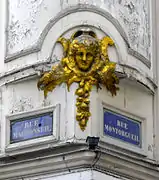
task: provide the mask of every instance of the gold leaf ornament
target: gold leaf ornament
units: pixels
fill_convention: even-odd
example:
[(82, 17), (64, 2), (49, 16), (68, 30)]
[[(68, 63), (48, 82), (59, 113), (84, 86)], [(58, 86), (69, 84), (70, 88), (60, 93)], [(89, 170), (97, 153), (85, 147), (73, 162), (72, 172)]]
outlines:
[(99, 40), (94, 32), (89, 30), (85, 31), (80, 30), (73, 34), (70, 39), (65, 39), (64, 37), (60, 37), (57, 41), (59, 43), (63, 46), (64, 54), (63, 52), (64, 57), (63, 57), (58, 65), (52, 67), (51, 71), (44, 73), (39, 80), (37, 85), (39, 89), (44, 91), (44, 96), (46, 97), (48, 92), (51, 91), (58, 85), (66, 82), (68, 90), (72, 83), (78, 83), (78, 87), (75, 92), (77, 96), (76, 103), (77, 112), (76, 113), (76, 118), (82, 131), (84, 131), (87, 125), (88, 120), (91, 115), (90, 110), (90, 101), (89, 99), (91, 90), (93, 85), (97, 86), (99, 89), (100, 84), (104, 85), (109, 92), (113, 95), (116, 95), (116, 91), (120, 89), (116, 85), (119, 84), (119, 80), (115, 73), (116, 63), (110, 61), (108, 55), (108, 46), (114, 45), (113, 41), (110, 37), (106, 36), (100, 40)]

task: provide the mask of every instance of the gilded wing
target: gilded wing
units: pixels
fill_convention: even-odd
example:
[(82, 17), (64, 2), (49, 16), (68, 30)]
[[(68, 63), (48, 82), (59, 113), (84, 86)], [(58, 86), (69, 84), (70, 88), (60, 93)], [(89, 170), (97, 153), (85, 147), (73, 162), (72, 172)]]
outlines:
[(102, 56), (104, 56), (104, 57), (107, 63), (109, 61), (108, 52), (108, 48), (109, 44), (110, 46), (114, 45), (114, 43), (112, 39), (108, 36), (104, 37), (104, 38), (100, 40), (100, 44)]
[(117, 90), (119, 90), (119, 88), (115, 85), (119, 84), (119, 80), (115, 73), (115, 68), (116, 64), (113, 62), (109, 62), (103, 69), (100, 73), (99, 71), (99, 79), (101, 80), (99, 80), (101, 84), (103, 84), (106, 88), (107, 90), (111, 92), (112, 96), (116, 95)]
[(59, 37), (57, 41), (59, 43), (63, 46), (64, 52), (66, 55), (65, 55), (66, 57), (69, 47), (69, 40), (62, 37)]
[(52, 91), (56, 86), (62, 84), (60, 83), (64, 82), (63, 75), (64, 74), (63, 71), (62, 67), (60, 64), (56, 66), (53, 66), (52, 70), (49, 72), (44, 73), (40, 79), (39, 80), (37, 84), (38, 89), (43, 90), (44, 92), (44, 96), (46, 97), (49, 91)]

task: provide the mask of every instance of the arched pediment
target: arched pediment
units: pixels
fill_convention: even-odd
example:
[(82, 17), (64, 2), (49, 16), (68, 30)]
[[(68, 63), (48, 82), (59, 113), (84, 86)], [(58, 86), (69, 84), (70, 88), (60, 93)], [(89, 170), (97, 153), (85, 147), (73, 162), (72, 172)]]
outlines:
[[(73, 6), (65, 9), (60, 12), (52, 19), (48, 23), (43, 30), (36, 44), (29, 48), (12, 55), (6, 59), (7, 62), (12, 60), (16, 58), (13, 63), (15, 65), (18, 58), (23, 59), (24, 55), (26, 57), (30, 54), (38, 54), (38, 60), (45, 62), (46, 61), (54, 61), (59, 60), (62, 56), (60, 50), (57, 46), (56, 42), (59, 37), (63, 35), (68, 39), (71, 32), (72, 33), (78, 29), (82, 27), (90, 27), (94, 29), (100, 37), (107, 35), (111, 37), (115, 43), (115, 47), (109, 50), (111, 60), (117, 62), (117, 71), (122, 74), (126, 74), (126, 76), (132, 79), (135, 79), (140, 82), (153, 91), (155, 87), (152, 80), (153, 78), (152, 71), (149, 69), (151, 65), (150, 61), (136, 51), (133, 50), (130, 46), (127, 35), (125, 31), (122, 27), (117, 19), (116, 19), (107, 11), (92, 5), (76, 5), (78, 6)], [(36, 59), (30, 61), (30, 63), (34, 62), (36, 65)]]

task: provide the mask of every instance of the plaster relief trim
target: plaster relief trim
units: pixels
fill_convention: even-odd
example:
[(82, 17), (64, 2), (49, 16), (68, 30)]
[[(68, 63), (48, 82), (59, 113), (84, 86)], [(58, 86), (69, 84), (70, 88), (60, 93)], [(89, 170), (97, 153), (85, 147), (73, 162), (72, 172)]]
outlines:
[(65, 9), (58, 13), (56, 17), (49, 21), (48, 23), (41, 34), (39, 39), (36, 44), (25, 49), (24, 50), (11, 55), (8, 55), (7, 57), (7, 51), (6, 54), (5, 62), (8, 62), (26, 55), (36, 52), (40, 51), (44, 40), (51, 27), (61, 19), (66, 16), (72, 13), (80, 12), (85, 11), (92, 12), (100, 15), (107, 19), (114, 25), (121, 35), (122, 37), (125, 41), (127, 47), (128, 53), (136, 57), (137, 58), (144, 64), (149, 68), (151, 67), (151, 63), (149, 60), (139, 53), (131, 48), (130, 49), (130, 45), (128, 41), (128, 38), (124, 30), (119, 23), (111, 14), (104, 10), (102, 10), (102, 9), (92, 5), (84, 5), (78, 4), (80, 5), (70, 7)]

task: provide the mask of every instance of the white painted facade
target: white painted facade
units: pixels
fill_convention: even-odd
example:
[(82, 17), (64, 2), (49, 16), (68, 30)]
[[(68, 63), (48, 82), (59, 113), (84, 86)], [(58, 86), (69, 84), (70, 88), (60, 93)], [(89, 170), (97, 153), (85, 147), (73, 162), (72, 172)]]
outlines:
[[(145, 180), (159, 180), (159, 143), (158, 84), (158, 53), (157, 46), (159, 43), (159, 23), (158, 14), (159, 2), (155, 0), (62, 0), (1, 0), (0, 5), (0, 115), (0, 180), (10, 179), (11, 180), (50, 180), (73, 179), (84, 180), (101, 179), (116, 180), (120, 179)], [(109, 54), (111, 61), (117, 62), (117, 73), (120, 79), (120, 90), (116, 97), (112, 97), (104, 88), (98, 91), (94, 87), (91, 93), (91, 101), (90, 108), (92, 115), (89, 120), (86, 130), (82, 133), (76, 120), (76, 98), (74, 94), (77, 84), (73, 84), (68, 92), (65, 84), (58, 87), (44, 99), (43, 92), (37, 90), (37, 82), (42, 71), (50, 70), (52, 65), (58, 62), (62, 56), (62, 49), (60, 45), (56, 43), (58, 37), (62, 35), (70, 39), (70, 35), (81, 27), (90, 27), (101, 39), (104, 35), (108, 35), (115, 41), (115, 47), (109, 48)], [(10, 141), (10, 121), (41, 113), (41, 112), (54, 111), (54, 116), (53, 135), (11, 144)], [(111, 110), (136, 120), (140, 122), (142, 130), (141, 134), (142, 140), (142, 147), (138, 147), (110, 137), (103, 135), (103, 108), (107, 108)], [(87, 136), (97, 136), (101, 138), (96, 152), (89, 150), (86, 141)]]

